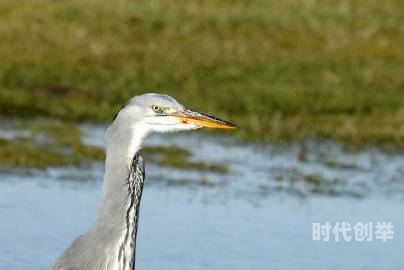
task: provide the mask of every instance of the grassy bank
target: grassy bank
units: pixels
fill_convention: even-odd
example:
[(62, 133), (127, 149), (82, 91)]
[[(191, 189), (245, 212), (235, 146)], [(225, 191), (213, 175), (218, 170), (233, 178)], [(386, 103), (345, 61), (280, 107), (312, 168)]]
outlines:
[[(83, 166), (88, 166), (93, 160), (105, 160), (105, 154), (103, 149), (82, 143), (83, 135), (81, 131), (76, 125), (68, 124), (55, 120), (38, 120), (34, 121), (19, 121), (15, 122), (7, 121), (0, 121), (1, 125), (9, 130), (12, 130), (13, 138), (5, 138), (0, 132), (0, 168), (5, 167), (36, 168), (45, 169), (51, 166), (64, 166), (68, 165)], [(191, 161), (192, 154), (188, 150), (177, 147), (147, 146), (141, 150), (141, 154), (150, 162), (163, 166), (186, 170), (187, 169), (201, 171), (207, 171), (219, 173), (227, 173), (228, 169), (226, 164), (216, 163), (207, 163), (203, 161)]]
[(355, 145), (376, 144), (404, 147), (404, 23), (404, 4), (401, 0), (323, 1), (241, 1), (161, 1), (91, 0), (87, 1), (71, 0), (24, 0), (20, 1), (4, 0), (0, 4), (0, 115), (30, 118), (37, 116), (73, 121), (89, 120), (102, 122), (109, 121), (117, 109), (132, 96), (147, 91), (157, 91), (171, 95), (190, 107), (231, 120), (240, 126), (237, 133), (241, 138), (262, 140), (297, 140), (311, 137), (341, 140)]

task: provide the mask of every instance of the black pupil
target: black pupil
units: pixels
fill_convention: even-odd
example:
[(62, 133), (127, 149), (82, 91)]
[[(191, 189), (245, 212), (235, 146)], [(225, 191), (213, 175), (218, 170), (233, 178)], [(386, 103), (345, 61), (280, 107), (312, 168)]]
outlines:
[(156, 111), (159, 111), (161, 109), (157, 106), (155, 106), (152, 108)]

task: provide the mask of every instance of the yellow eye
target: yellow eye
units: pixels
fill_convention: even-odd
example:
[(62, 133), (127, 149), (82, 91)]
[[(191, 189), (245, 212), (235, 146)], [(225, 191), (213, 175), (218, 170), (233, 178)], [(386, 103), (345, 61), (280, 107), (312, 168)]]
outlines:
[(153, 105), (152, 107), (153, 111), (157, 113), (161, 113), (162, 111), (161, 107), (157, 105)]

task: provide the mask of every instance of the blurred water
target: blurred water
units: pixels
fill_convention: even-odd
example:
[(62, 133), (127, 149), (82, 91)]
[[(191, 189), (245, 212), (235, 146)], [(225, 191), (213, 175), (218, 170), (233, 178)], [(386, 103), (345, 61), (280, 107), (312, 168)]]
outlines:
[[(197, 270), (203, 269), (403, 269), (404, 225), (403, 161), (404, 155), (400, 153), (386, 154), (374, 149), (353, 153), (344, 152), (340, 146), (329, 142), (308, 142), (303, 145), (264, 146), (258, 145), (244, 145), (227, 138), (207, 137), (196, 133), (167, 136), (154, 136), (147, 140), (147, 144), (179, 145), (193, 151), (193, 159), (229, 164), (229, 174), (218, 174), (209, 172), (183, 171), (147, 163), (147, 178), (142, 201), (137, 250), (137, 269)], [(14, 171), (4, 170), (0, 172), (0, 269), (46, 269), (70, 243), (74, 237), (84, 232), (88, 228), (100, 194), (103, 165), (95, 162), (90, 168), (53, 168), (46, 171)], [(385, 242), (374, 239), (370, 242), (343, 241), (335, 242), (332, 233), (330, 242), (312, 241), (312, 223), (350, 222), (352, 226), (358, 222), (378, 222), (391, 221), (394, 226), (394, 239)], [(85, 126), (86, 142), (98, 145), (102, 144), (103, 128)]]

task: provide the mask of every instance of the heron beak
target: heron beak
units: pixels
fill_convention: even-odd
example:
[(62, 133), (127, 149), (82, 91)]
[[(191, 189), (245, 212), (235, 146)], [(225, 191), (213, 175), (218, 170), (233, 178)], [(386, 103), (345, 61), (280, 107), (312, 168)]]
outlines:
[(182, 109), (182, 110), (172, 114), (170, 115), (174, 117), (180, 122), (178, 123), (187, 124), (191, 124), (196, 125), (202, 127), (214, 128), (229, 129), (233, 129), (237, 126), (229, 122), (219, 119), (215, 117), (204, 114), (193, 110), (187, 109)]

